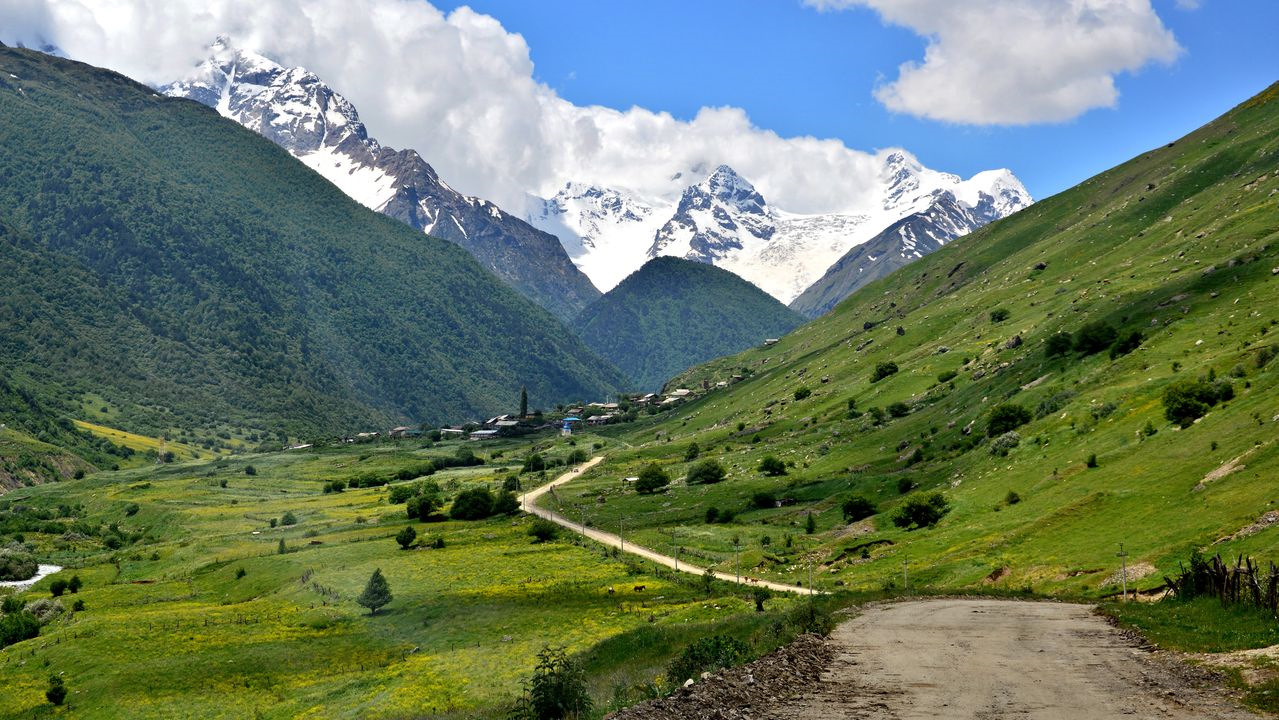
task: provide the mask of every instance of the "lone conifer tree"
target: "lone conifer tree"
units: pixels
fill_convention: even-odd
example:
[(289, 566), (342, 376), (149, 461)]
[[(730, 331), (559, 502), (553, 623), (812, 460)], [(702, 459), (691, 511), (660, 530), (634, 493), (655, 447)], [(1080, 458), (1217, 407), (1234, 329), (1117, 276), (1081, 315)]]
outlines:
[(388, 584), (379, 569), (375, 569), (362, 594), (355, 601), (362, 606), (370, 609), (370, 615), (376, 614), (377, 610), (392, 601), (392, 595)]
[(519, 414), (520, 418), (524, 418), (528, 416), (528, 395), (526, 387), (522, 385), (520, 395), (520, 403)]

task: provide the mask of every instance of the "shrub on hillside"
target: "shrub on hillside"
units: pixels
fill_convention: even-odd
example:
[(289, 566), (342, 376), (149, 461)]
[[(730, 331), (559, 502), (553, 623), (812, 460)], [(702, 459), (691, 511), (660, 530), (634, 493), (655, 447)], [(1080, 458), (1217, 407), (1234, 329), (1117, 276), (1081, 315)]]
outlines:
[(723, 481), (726, 477), (726, 471), (719, 463), (712, 459), (708, 459), (700, 462), (693, 466), (687, 473), (686, 480), (687, 484), (713, 484)]
[(492, 515), (494, 511), (494, 498), (492, 494), (486, 487), (468, 489), (459, 493), (453, 502), (449, 512), (451, 518), (457, 520), (478, 520), (486, 518)]
[(702, 672), (713, 672), (736, 665), (749, 656), (749, 647), (742, 641), (727, 635), (717, 635), (709, 637), (702, 638), (685, 647), (679, 656), (672, 661), (667, 671), (667, 676), (673, 683), (682, 684), (685, 680), (698, 678)]
[(635, 484), (636, 491), (641, 494), (653, 494), (661, 491), (669, 485), (670, 479), (667, 473), (658, 465), (651, 463), (642, 469)]
[(1164, 391), (1162, 398), (1165, 409), (1165, 417), (1183, 428), (1188, 428), (1199, 418), (1206, 414), (1208, 409), (1219, 403), (1232, 399), (1234, 395), (1233, 386), (1227, 381), (1212, 381), (1201, 379), (1179, 381), (1171, 384)]
[(958, 372), (954, 370), (947, 370), (938, 374), (937, 379), (939, 383), (945, 383), (949, 382), (957, 377)]
[(1129, 354), (1135, 350), (1142, 344), (1144, 337), (1140, 331), (1131, 331), (1133, 332), (1119, 338), (1110, 348), (1110, 358), (1113, 360), (1120, 356)]
[(1067, 355), (1074, 348), (1074, 342), (1072, 336), (1068, 333), (1062, 332), (1058, 332), (1049, 336), (1045, 343), (1045, 353), (1049, 358)]
[(23, 581), (35, 576), (38, 571), (38, 562), (34, 556), (24, 551), (5, 549), (0, 551), (0, 581)]
[(700, 447), (697, 442), (692, 442), (687, 448), (684, 457), (684, 462), (691, 462), (697, 459), (700, 455)]
[(520, 473), (539, 472), (545, 470), (546, 466), (545, 460), (541, 454), (534, 453), (526, 457)]
[(916, 528), (922, 529), (934, 526), (949, 511), (949, 503), (941, 493), (935, 492), (925, 496), (913, 496), (906, 499), (896, 510), (892, 516), (892, 522), (898, 527), (907, 529)]
[(1086, 355), (1094, 354), (1105, 350), (1115, 343), (1117, 336), (1117, 331), (1110, 325), (1102, 320), (1083, 325), (1075, 334), (1073, 344), (1073, 349)]
[(916, 487), (914, 480), (908, 477), (903, 477), (898, 479), (896, 486), (898, 493), (903, 495), (908, 493)]
[(910, 407), (903, 402), (898, 401), (890, 404), (886, 407), (886, 409), (889, 415), (894, 418), (899, 418), (907, 416), (910, 412)]
[(1030, 411), (1020, 405), (1012, 403), (1005, 403), (992, 408), (988, 419), (987, 436), (993, 438), (1015, 429), (1031, 421), (1032, 417)]
[(991, 311), (989, 316), (992, 323), (998, 323), (1006, 321), (1011, 316), (1011, 312), (1005, 308), (998, 308)]
[(1020, 434), (1015, 431), (1009, 431), (1000, 435), (993, 440), (990, 446), (990, 454), (1002, 457), (1007, 456), (1010, 451), (1019, 446), (1021, 439)]
[(397, 533), (395, 537), (396, 542), (404, 549), (408, 549), (417, 538), (417, 532), (412, 526), (406, 526)]
[(559, 526), (547, 519), (538, 517), (534, 519), (527, 532), (535, 543), (542, 543), (549, 542), (557, 538), (559, 533)]
[(493, 513), (497, 515), (505, 515), (509, 516), (514, 515), (520, 510), (520, 503), (514, 492), (503, 490), (497, 494), (493, 506)]
[(874, 383), (897, 373), (899, 369), (896, 363), (891, 361), (883, 362), (877, 364), (871, 378), (871, 382)]
[(794, 401), (801, 401), (811, 396), (812, 390), (807, 387), (800, 387), (794, 391), (793, 395)]
[(776, 507), (776, 496), (771, 492), (764, 491), (755, 493), (752, 497), (751, 504), (755, 509), (771, 509)]
[(563, 649), (547, 647), (538, 654), (538, 664), (531, 679), (527, 685), (527, 693), (519, 699), (508, 715), (511, 720), (559, 720), (565, 718), (582, 718), (590, 715), (592, 704), (584, 671)]
[(787, 474), (785, 463), (776, 457), (771, 455), (763, 458), (759, 465), (759, 471), (768, 476), (781, 476)]
[(844, 501), (841, 508), (845, 521), (850, 522), (856, 522), (876, 514), (877, 509), (874, 503), (865, 497), (860, 495), (856, 495), (849, 498)]
[(5, 613), (0, 619), (0, 648), (37, 637), (41, 626), (40, 620), (33, 614), (24, 610), (18, 610)]

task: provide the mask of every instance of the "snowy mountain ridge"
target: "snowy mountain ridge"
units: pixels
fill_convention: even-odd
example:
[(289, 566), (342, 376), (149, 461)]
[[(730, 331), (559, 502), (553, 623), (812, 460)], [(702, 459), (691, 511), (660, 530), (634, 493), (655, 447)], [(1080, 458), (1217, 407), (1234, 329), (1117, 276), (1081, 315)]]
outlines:
[(859, 213), (797, 214), (771, 205), (749, 181), (726, 165), (720, 165), (703, 180), (686, 188), (678, 199), (645, 199), (622, 188), (604, 188), (570, 182), (551, 199), (540, 201), (527, 218), (532, 224), (560, 237), (572, 260), (605, 292), (652, 257), (668, 255), (714, 264), (738, 274), (783, 302), (790, 304), (854, 247), (868, 241), (902, 219), (931, 211), (944, 221), (928, 227), (929, 242), (903, 245), (902, 256), (913, 259), (959, 236), (1029, 205), (1033, 201), (1019, 180), (1008, 170), (983, 171), (968, 179), (929, 169), (904, 150), (883, 153), (878, 185), (870, 195), (849, 205), (868, 209)]
[(424, 232), (460, 244), (490, 270), (531, 299), (567, 321), (600, 294), (568, 258), (557, 237), (538, 230), (489, 201), (455, 192), (416, 151), (387, 149), (369, 135), (354, 106), (311, 71), (298, 67), (285, 67), (261, 54), (236, 48), (221, 37), (210, 47), (210, 55), (183, 80), (159, 88), (167, 95), (195, 100), (278, 144), (364, 206), (403, 221)]

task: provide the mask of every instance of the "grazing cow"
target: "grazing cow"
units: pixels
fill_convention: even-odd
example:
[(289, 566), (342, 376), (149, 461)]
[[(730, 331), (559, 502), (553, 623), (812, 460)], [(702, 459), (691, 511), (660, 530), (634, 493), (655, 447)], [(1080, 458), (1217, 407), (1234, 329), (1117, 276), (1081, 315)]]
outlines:
[(642, 593), (646, 588), (646, 586), (644, 585), (638, 585), (634, 586), (634, 592), (638, 593)]
[(615, 591), (613, 586), (609, 586), (607, 590), (608, 595), (612, 595), (616, 592)]

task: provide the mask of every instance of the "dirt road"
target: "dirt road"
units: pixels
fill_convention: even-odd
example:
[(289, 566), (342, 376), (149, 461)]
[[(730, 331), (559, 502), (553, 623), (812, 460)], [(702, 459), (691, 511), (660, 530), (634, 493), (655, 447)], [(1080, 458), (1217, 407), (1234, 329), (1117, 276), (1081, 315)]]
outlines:
[[(634, 544), (615, 534), (605, 532), (574, 522), (559, 514), (536, 505), (537, 499), (559, 486), (571, 481), (603, 460), (603, 456), (597, 456), (560, 476), (551, 482), (524, 494), (521, 500), (521, 507), (526, 512), (552, 521), (570, 530), (609, 547), (615, 547), (625, 552), (637, 555), (655, 563), (689, 574), (702, 575), (706, 569)], [(802, 594), (807, 594), (811, 591), (807, 588), (761, 580), (715, 571), (715, 576), (720, 580), (738, 583), (752, 587), (763, 587), (775, 591)]]
[(772, 704), (754, 717), (801, 719), (857, 718), (868, 720), (942, 718), (985, 720), (1008, 718), (1043, 720), (1107, 720), (1113, 718), (1160, 718), (1215, 719), (1254, 718), (1217, 694), (1194, 687), (1204, 676), (1172, 659), (1140, 649), (1082, 604), (957, 599), (912, 601), (873, 606), (854, 619), (839, 626), (831, 637), (836, 654), (819, 682), (792, 698)]

